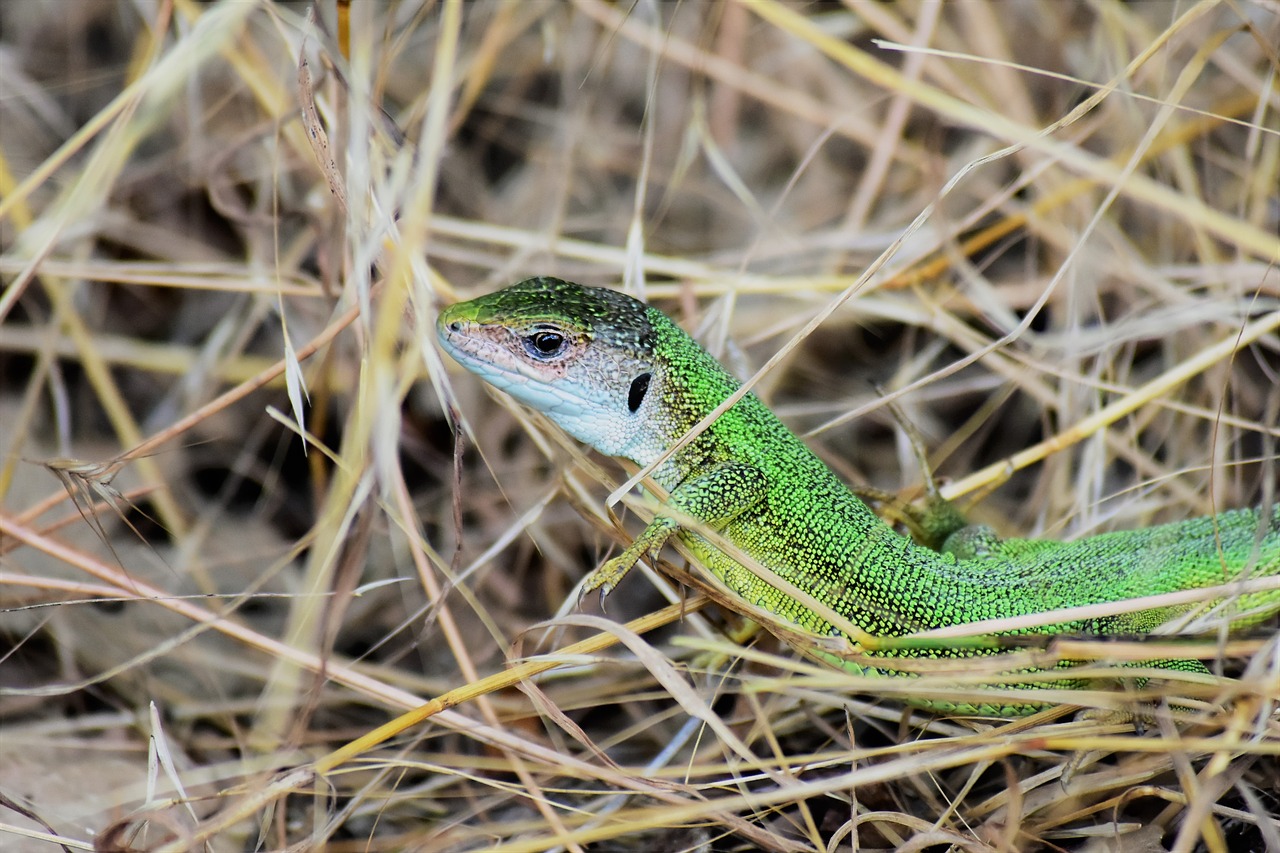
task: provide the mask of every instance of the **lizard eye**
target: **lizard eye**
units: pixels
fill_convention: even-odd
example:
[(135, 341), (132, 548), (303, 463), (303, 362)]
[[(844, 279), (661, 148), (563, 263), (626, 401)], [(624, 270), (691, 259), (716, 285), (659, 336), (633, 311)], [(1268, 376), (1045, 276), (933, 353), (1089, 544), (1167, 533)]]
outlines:
[(568, 346), (567, 338), (561, 333), (543, 330), (535, 332), (523, 338), (524, 345), (528, 353), (535, 358), (544, 359), (552, 358), (562, 354)]

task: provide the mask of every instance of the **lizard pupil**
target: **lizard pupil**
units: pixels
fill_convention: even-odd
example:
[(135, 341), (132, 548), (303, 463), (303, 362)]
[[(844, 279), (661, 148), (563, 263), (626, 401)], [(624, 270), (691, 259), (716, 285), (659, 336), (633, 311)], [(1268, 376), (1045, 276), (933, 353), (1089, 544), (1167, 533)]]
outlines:
[(643, 401), (647, 393), (650, 383), (651, 377), (651, 373), (646, 372), (635, 378), (631, 384), (628, 396), (628, 408), (633, 413), (637, 412)]
[(559, 333), (547, 331), (539, 331), (525, 338), (526, 348), (531, 355), (542, 358), (556, 356), (564, 351), (566, 344), (566, 337)]

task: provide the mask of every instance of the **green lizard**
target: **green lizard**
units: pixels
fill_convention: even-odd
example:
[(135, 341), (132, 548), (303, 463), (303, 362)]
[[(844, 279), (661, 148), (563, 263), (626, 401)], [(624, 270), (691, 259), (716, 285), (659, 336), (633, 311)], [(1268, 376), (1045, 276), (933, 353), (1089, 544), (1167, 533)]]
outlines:
[[(1140, 530), (1112, 532), (1071, 542), (999, 538), (985, 526), (964, 527), (948, 537), (940, 552), (914, 543), (884, 523), (753, 394), (747, 394), (652, 471), (653, 480), (669, 493), (665, 506), (625, 552), (596, 569), (583, 588), (607, 594), (636, 562), (676, 535), (733, 594), (810, 633), (859, 641), (821, 615), (825, 608), (872, 637), (899, 637), (919, 631), (1223, 584), (1236, 579), (1280, 574), (1280, 511), (1239, 510)], [(486, 296), (451, 306), (440, 314), (436, 328), (444, 350), (470, 371), (548, 417), (569, 434), (603, 453), (649, 466), (740, 387), (718, 362), (663, 313), (620, 293), (549, 278), (533, 278)], [(1037, 634), (1139, 635), (1185, 612), (1186, 607), (1164, 607), (1026, 629)], [(930, 700), (912, 703), (936, 710), (1008, 716), (1032, 712), (1037, 704)], [(1254, 624), (1280, 607), (1280, 590), (1243, 594), (1233, 601), (1239, 624)], [(717, 536), (804, 595), (785, 592), (710, 541)], [(902, 647), (881, 654), (902, 657), (990, 654), (960, 645), (925, 649)], [(1014, 687), (1081, 687), (1062, 663), (1052, 678)], [(877, 668), (808, 648), (833, 663), (870, 674), (897, 674), (891, 667)], [(1199, 661), (1160, 661), (1159, 666), (1205, 672)]]

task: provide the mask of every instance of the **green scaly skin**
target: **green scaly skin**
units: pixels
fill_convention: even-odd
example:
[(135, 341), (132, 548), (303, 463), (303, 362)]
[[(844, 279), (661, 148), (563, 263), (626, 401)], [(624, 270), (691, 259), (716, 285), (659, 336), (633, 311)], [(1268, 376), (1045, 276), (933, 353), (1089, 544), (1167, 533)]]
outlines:
[[(624, 553), (596, 570), (584, 587), (608, 593), (635, 563), (676, 535), (735, 595), (809, 632), (824, 636), (843, 634), (812, 608), (765, 581), (688, 527), (701, 525), (869, 635), (884, 637), (1222, 584), (1235, 579), (1280, 574), (1280, 511), (1238, 510), (1141, 530), (1115, 532), (1066, 543), (1047, 540), (999, 539), (986, 527), (966, 527), (949, 537), (941, 552), (915, 544), (886, 525), (755, 396), (749, 393), (653, 472), (653, 479), (669, 493), (666, 507)], [(551, 278), (534, 278), (442, 311), (436, 326), (441, 344), (459, 363), (600, 452), (648, 466), (740, 386), (717, 361), (661, 312), (615, 291), (581, 286)], [(1034, 634), (1143, 635), (1186, 609), (1162, 608), (1028, 629)], [(976, 703), (923, 699), (913, 703), (938, 711), (1010, 716), (1036, 711), (1037, 703)], [(1254, 624), (1280, 607), (1280, 591), (1240, 595), (1235, 611), (1247, 614), (1232, 625)], [(959, 657), (992, 651), (943, 646), (885, 651), (887, 657)], [(1086, 684), (1067, 675), (1070, 663), (1061, 665), (1065, 677), (1003, 686), (1073, 688)], [(835, 664), (870, 674), (902, 674), (815, 652)], [(1157, 665), (1204, 673), (1197, 661), (1160, 661)]]

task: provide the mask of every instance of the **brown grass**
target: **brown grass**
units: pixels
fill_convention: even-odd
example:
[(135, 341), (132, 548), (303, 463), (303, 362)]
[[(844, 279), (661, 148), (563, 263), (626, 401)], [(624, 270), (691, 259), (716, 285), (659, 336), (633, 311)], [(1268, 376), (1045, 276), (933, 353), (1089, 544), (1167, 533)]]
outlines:
[[(983, 676), (974, 670), (886, 684), (810, 665), (770, 639), (745, 647), (722, 638), (722, 614), (655, 575), (628, 580), (602, 617), (593, 605), (541, 628), (623, 536), (603, 507), (627, 472), (574, 446), (443, 360), (429, 331), (439, 305), (538, 273), (628, 288), (667, 309), (755, 388), (848, 479), (917, 498), (922, 475), (885, 401), (892, 398), (921, 436), (949, 493), (1004, 533), (1073, 537), (1274, 499), (1280, 327), (1280, 9), (1273, 0), (1078, 4), (1054, 0), (816, 4), (536, 2), (320, 3), (318, 29), (302, 4), (26, 0), (0, 5), (0, 799), (0, 848), (75, 849), (586, 850), (1280, 850), (1276, 654), (1269, 634), (1235, 643), (1192, 719), (1135, 727), (1061, 709), (1010, 723), (903, 711), (904, 695), (957, 695)], [(1132, 694), (1105, 689), (1070, 698), (1096, 708), (1131, 708)], [(1145, 659), (1152, 649), (1083, 644), (1080, 656)], [(431, 697), (444, 698), (387, 733), (366, 734)]]

